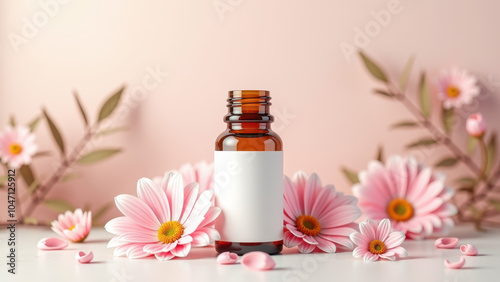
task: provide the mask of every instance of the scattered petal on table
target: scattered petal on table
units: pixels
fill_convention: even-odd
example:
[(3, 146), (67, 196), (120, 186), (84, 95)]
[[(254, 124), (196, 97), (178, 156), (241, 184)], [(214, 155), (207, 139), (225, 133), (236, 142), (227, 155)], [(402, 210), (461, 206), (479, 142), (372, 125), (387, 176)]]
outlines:
[(82, 251), (80, 251), (76, 254), (75, 259), (80, 263), (88, 263), (92, 261), (94, 257), (93, 253), (94, 252), (90, 251), (86, 254)]
[(465, 263), (465, 258), (463, 257), (462, 256), (458, 262), (455, 262), (451, 263), (447, 258), (444, 262), (445, 267), (452, 269), (459, 269), (463, 267)]
[(478, 250), (475, 246), (470, 244), (466, 244), (461, 246), (460, 249), (462, 253), (468, 256), (476, 256), (478, 254)]
[(459, 239), (455, 237), (441, 237), (443, 238), (438, 238), (434, 243), (437, 248), (450, 249), (454, 248), (457, 246)]
[(217, 256), (217, 263), (220, 264), (234, 264), (238, 260), (238, 256), (236, 253), (224, 252)]
[(269, 254), (263, 252), (255, 251), (256, 252), (251, 252), (246, 254), (242, 256), (241, 262), (243, 265), (249, 269), (254, 270), (270, 270), (274, 268), (275, 266), (275, 262), (271, 257)]
[(48, 238), (44, 238), (39, 241), (37, 245), (37, 247), (41, 250), (61, 250), (67, 247), (68, 243), (64, 240), (59, 238), (54, 237), (50, 237)]

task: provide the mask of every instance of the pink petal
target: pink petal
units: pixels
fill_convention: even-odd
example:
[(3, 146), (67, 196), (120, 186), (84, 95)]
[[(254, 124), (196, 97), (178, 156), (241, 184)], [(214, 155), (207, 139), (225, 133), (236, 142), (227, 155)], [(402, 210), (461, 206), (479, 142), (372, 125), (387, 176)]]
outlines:
[(318, 236), (319, 236), (324, 239), (328, 240), (340, 245), (344, 246), (349, 250), (351, 250), (353, 248), (353, 244), (349, 237), (342, 236), (338, 236), (326, 235), (319, 234)]
[(318, 243), (315, 238), (315, 237), (307, 235), (306, 235), (302, 238), (303, 240), (304, 241), (309, 244), (315, 245), (319, 244)]
[(172, 186), (172, 193), (171, 204), (172, 202), (171, 209), (172, 209), (171, 216), (171, 220), (175, 221), (179, 221), (183, 210), (184, 200), (184, 187), (182, 186), (183, 182), (182, 179), (182, 175), (178, 174), (177, 173), (174, 177), (174, 179), (179, 177), (180, 181), (176, 181), (174, 180), (175, 185)]
[(167, 248), (171, 246), (175, 243), (172, 248), (173, 248), (178, 244), (175, 242), (171, 244), (158, 243), (154, 244), (148, 244), (143, 247), (143, 251), (150, 254), (156, 254), (162, 252), (166, 252), (170, 250), (164, 250), (166, 246)]
[(238, 256), (236, 253), (224, 252), (218, 255), (216, 260), (218, 264), (226, 265), (227, 264), (234, 264), (238, 260)]
[(184, 224), (191, 212), (194, 206), (196, 200), (198, 196), (199, 187), (199, 183), (194, 182), (189, 184), (184, 188), (185, 197), (184, 195), (184, 210), (181, 218), (179, 223)]
[(209, 225), (213, 224), (214, 220), (220, 215), (221, 211), (221, 209), (217, 207), (210, 207), (206, 214), (204, 216), (204, 220), (200, 223), (199, 227), (201, 228), (206, 226)]
[(359, 224), (360, 232), (365, 235), (367, 239), (371, 241), (372, 240), (377, 239), (376, 232), (376, 227), (373, 226), (376, 222), (372, 220), (368, 220), (364, 222), (362, 222)]
[(321, 215), (318, 219), (322, 227), (329, 228), (344, 225), (352, 222), (360, 217), (361, 213), (360, 209), (355, 205), (344, 205), (342, 206), (338, 206), (333, 209), (329, 210), (326, 214)]
[(478, 254), (478, 250), (474, 245), (468, 244), (466, 245), (462, 245), (460, 248), (461, 252), (466, 255), (469, 256), (476, 256)]
[(391, 231), (391, 224), (389, 220), (390, 219), (385, 218), (379, 222), (379, 224), (377, 228), (377, 236), (381, 241), (385, 241), (386, 239), (389, 235)]
[(68, 245), (69, 244), (65, 241), (59, 238), (53, 237), (49, 237), (51, 238), (44, 238), (38, 241), (37, 247), (41, 250), (61, 250), (67, 247)]
[(189, 235), (193, 238), (193, 242), (191, 243), (193, 247), (199, 247), (208, 246), (206, 245), (210, 244), (210, 237), (205, 232), (197, 231), (192, 233)]
[(295, 186), (293, 182), (286, 176), (284, 176), (284, 203), (286, 203), (285, 207), (287, 207), (286, 211), (289, 215), (298, 218), (301, 214), (302, 216), (303, 212), (301, 208), (301, 203), (300, 203), (298, 194)]
[(297, 229), (296, 227), (289, 224), (287, 224), (286, 227), (293, 235), (297, 237), (302, 238), (306, 235), (304, 234)]
[(125, 233), (119, 236), (118, 240), (126, 242), (135, 243), (155, 243), (159, 241), (157, 235), (152, 232), (150, 234), (134, 232), (129, 232), (131, 233)]
[(373, 262), (378, 260), (379, 259), (379, 255), (373, 254), (369, 252), (368, 252), (364, 254), (363, 259), (366, 262)]
[(295, 236), (288, 230), (284, 232), (284, 237), (283, 242), (286, 247), (290, 248), (298, 246), (303, 240), (300, 238)]
[(402, 244), (404, 241), (406, 237), (404, 233), (397, 231), (395, 231), (390, 234), (385, 241), (383, 241), (386, 246), (387, 249), (390, 249), (395, 248)]
[(368, 246), (368, 245), (371, 240), (367, 238), (364, 234), (356, 232), (354, 232), (349, 236), (353, 243), (359, 246)]
[(151, 255), (151, 254), (148, 253), (143, 251), (144, 244), (132, 244), (127, 250), (126, 256), (131, 259), (137, 259), (147, 257)]
[(161, 252), (163, 253), (159, 253), (155, 254), (155, 257), (159, 260), (160, 260), (164, 261), (169, 260), (175, 257), (171, 252)]
[(331, 200), (333, 193), (335, 193), (335, 189), (333, 185), (326, 185), (325, 187), (321, 188), (320, 186), (320, 190), (318, 194), (313, 200), (313, 204), (311, 210), (309, 214), (310, 215), (314, 217), (319, 217), (317, 216), (321, 215), (324, 210), (328, 205), (330, 200)]
[(328, 240), (324, 239), (319, 236), (316, 236), (315, 238), (318, 243), (317, 247), (323, 251), (327, 253), (335, 253), (336, 251), (336, 244)]
[(175, 248), (170, 251), (172, 254), (178, 257), (186, 257), (191, 249), (191, 244), (189, 243), (187, 244), (179, 245)]
[(452, 269), (459, 269), (463, 267), (465, 263), (465, 258), (463, 257), (462, 256), (458, 262), (450, 263), (448, 259), (447, 258), (444, 262), (445, 267)]
[(315, 249), (315, 245), (312, 245), (305, 242), (302, 242), (302, 243), (298, 245), (298, 248), (299, 252), (304, 253), (310, 253)]
[(256, 270), (260, 271), (265, 270), (270, 270), (274, 268), (275, 266), (275, 262), (268, 253), (260, 252), (255, 251), (257, 252), (250, 252), (242, 256), (241, 263), (247, 268), (251, 270)]
[(380, 254), (379, 257), (382, 258), (387, 259), (391, 261), (395, 261), (396, 259), (396, 254), (392, 252), (387, 252), (383, 254)]
[(105, 226), (104, 227), (107, 232), (117, 235), (120, 235), (124, 233), (134, 232), (147, 233), (155, 232), (150, 229), (144, 227), (136, 223), (131, 219), (127, 217), (124, 216), (122, 217), (115, 218), (107, 222)]
[(388, 249), (387, 251), (390, 251), (394, 253), (400, 257), (404, 257), (408, 256), (407, 250), (404, 248), (400, 246), (397, 247)]
[(170, 221), (170, 209), (168, 200), (165, 193), (158, 187), (150, 179), (146, 178), (141, 178), (137, 183), (137, 192), (138, 198), (145, 202), (152, 210), (160, 222), (165, 222)]
[(448, 249), (452, 249), (456, 247), (458, 243), (459, 239), (455, 237), (444, 237), (440, 238), (437, 238), (439, 239), (435, 240), (434, 244), (437, 248)]
[(92, 261), (94, 257), (94, 255), (91, 251), (86, 254), (82, 251), (80, 251), (76, 254), (75, 259), (80, 263), (88, 263)]
[(366, 249), (366, 247), (359, 246), (357, 247), (353, 250), (353, 257), (358, 258), (360, 258), (364, 256), (364, 254), (368, 252)]
[(121, 212), (126, 216), (130, 218), (135, 222), (140, 225), (146, 228), (153, 230), (157, 230), (161, 224), (156, 216), (148, 205), (141, 200), (133, 196), (125, 194), (115, 196), (115, 201), (116, 205)]

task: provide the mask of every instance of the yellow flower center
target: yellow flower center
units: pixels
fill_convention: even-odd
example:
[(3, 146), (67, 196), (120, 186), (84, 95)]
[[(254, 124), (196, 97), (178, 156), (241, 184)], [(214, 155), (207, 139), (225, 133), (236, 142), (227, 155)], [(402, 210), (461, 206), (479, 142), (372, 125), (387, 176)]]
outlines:
[(167, 244), (174, 242), (180, 238), (183, 234), (184, 228), (178, 221), (170, 221), (162, 224), (158, 231), (158, 235), (157, 235), (159, 240), (164, 243)]
[(406, 221), (410, 219), (413, 215), (414, 211), (412, 205), (406, 200), (401, 198), (398, 198), (394, 199), (388, 204), (387, 209), (388, 216), (392, 219), (396, 221)]
[(321, 226), (319, 222), (315, 217), (307, 215), (302, 215), (297, 218), (296, 223), (297, 229), (303, 233), (310, 236), (314, 236), (320, 233), (321, 229)]
[(23, 149), (21, 145), (17, 143), (14, 143), (10, 144), (10, 145), (9, 149), (12, 154), (16, 155), (21, 153)]
[(460, 95), (460, 89), (455, 86), (451, 85), (449, 86), (448, 86), (446, 90), (446, 94), (451, 98), (454, 98)]
[(382, 241), (378, 240), (373, 240), (372, 242), (371, 240), (369, 247), (369, 251), (373, 254), (381, 254), (385, 253), (386, 249), (386, 247), (384, 243)]
[(68, 228), (71, 232), (75, 227), (75, 225), (72, 226)]

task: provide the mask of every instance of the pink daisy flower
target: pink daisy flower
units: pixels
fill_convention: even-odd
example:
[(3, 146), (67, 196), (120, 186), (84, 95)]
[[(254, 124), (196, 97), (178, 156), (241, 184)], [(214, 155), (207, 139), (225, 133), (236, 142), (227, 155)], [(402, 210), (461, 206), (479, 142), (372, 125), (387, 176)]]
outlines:
[(458, 108), (471, 103), (474, 97), (478, 96), (480, 91), (475, 77), (467, 73), (467, 71), (454, 68), (442, 71), (438, 77), (436, 86), (437, 96), (443, 103), (444, 108), (448, 109), (453, 108)]
[(331, 253), (335, 253), (338, 247), (352, 249), (353, 245), (348, 236), (356, 230), (357, 225), (352, 222), (361, 216), (361, 210), (356, 206), (357, 200), (354, 196), (346, 196), (342, 193), (336, 191), (333, 185), (322, 186), (320, 178), (314, 173), (308, 178), (304, 172), (298, 172), (293, 176), (293, 181), (285, 176), (284, 183), (284, 245), (288, 248), (298, 246), (300, 253), (309, 253), (315, 250)]
[(456, 207), (448, 201), (454, 196), (454, 189), (445, 186), (445, 181), (444, 177), (433, 174), (430, 168), (417, 163), (415, 159), (408, 157), (393, 156), (389, 158), (385, 166), (377, 161), (371, 161), (368, 166), (368, 170), (359, 173), (360, 183), (353, 185), (353, 191), (359, 200), (359, 205), (365, 218), (378, 220), (389, 218), (395, 230), (405, 233), (408, 238), (419, 239), (438, 234), (445, 234), (455, 225), (451, 217), (457, 213)]
[(395, 232), (391, 232), (391, 222), (387, 219), (383, 219), (377, 225), (377, 222), (373, 220), (368, 220), (359, 224), (360, 234), (359, 232), (355, 232), (350, 235), (351, 240), (358, 246), (353, 251), (353, 256), (356, 258), (362, 258), (366, 262), (370, 262), (377, 261), (379, 258), (386, 259), (393, 261), (400, 257), (407, 257), (407, 250), (400, 246), (405, 239), (405, 235), (401, 232), (397, 231)]
[(82, 212), (82, 209), (78, 208), (74, 212), (68, 211), (58, 216), (58, 220), (51, 221), (51, 229), (63, 238), (76, 243), (83, 242), (88, 235), (91, 229), (92, 223), (92, 218), (91, 211), (86, 212)]
[(27, 126), (19, 126), (14, 128), (9, 125), (0, 135), (0, 157), (3, 163), (7, 163), (11, 168), (18, 168), (23, 165), (31, 163), (32, 157), (37, 151), (37, 146), (35, 143), (35, 138), (34, 134), (32, 134)]
[(127, 195), (120, 195), (114, 198), (118, 209), (126, 216), (113, 219), (105, 225), (105, 229), (116, 236), (110, 240), (108, 247), (115, 247), (114, 256), (121, 256), (125, 255), (130, 258), (141, 258), (153, 255), (160, 260), (167, 260), (177, 257), (186, 257), (192, 247), (205, 246), (220, 238), (219, 234), (212, 226), (214, 221), (220, 213), (220, 209), (210, 205), (213, 197), (213, 191), (205, 191), (198, 195), (198, 183), (193, 182), (185, 186), (180, 173), (168, 173), (159, 186), (149, 179), (143, 178), (138, 181), (137, 188), (138, 197)]
[[(183, 178), (184, 183), (188, 183), (197, 182), (199, 185), (200, 192), (208, 190), (214, 190), (214, 172), (213, 163), (208, 163), (205, 161), (201, 161), (193, 165), (194, 164), (189, 163), (185, 164), (177, 171), (172, 171), (181, 173)], [(159, 185), (162, 181), (162, 177), (154, 177), (152, 180)], [(169, 173), (170, 172), (166, 172), (165, 175)]]

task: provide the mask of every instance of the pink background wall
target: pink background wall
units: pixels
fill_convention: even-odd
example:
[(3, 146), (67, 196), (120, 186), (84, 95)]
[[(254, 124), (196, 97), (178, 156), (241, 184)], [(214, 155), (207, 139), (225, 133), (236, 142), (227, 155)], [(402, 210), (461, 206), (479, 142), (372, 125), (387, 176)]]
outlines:
[[(128, 113), (115, 121), (116, 126), (126, 126), (128, 131), (110, 136), (95, 147), (121, 146), (126, 152), (96, 165), (76, 168), (81, 178), (57, 186), (48, 197), (65, 199), (77, 207), (89, 203), (95, 209), (121, 193), (134, 193), (137, 179), (144, 176), (151, 177), (201, 159), (212, 160), (214, 139), (225, 126), (221, 118), (226, 112), (225, 101), (228, 89), (267, 89), (272, 92), (274, 113), (289, 113), (289, 117), (279, 117), (276, 126), (285, 146), (285, 173), (291, 175), (296, 171), (317, 172), (325, 183), (335, 184), (338, 189), (350, 193), (350, 186), (338, 169), (343, 165), (362, 170), (374, 155), (378, 144), (384, 144), (388, 153), (415, 153), (419, 159), (429, 164), (448, 154), (446, 149), (411, 152), (403, 150), (405, 144), (428, 133), (423, 130), (390, 131), (388, 125), (395, 121), (412, 117), (401, 105), (372, 95), (370, 90), (378, 85), (367, 73), (356, 56), (345, 56), (340, 47), (343, 43), (355, 45), (356, 29), (372, 28), (362, 47), (382, 64), (392, 76), (397, 78), (410, 54), (417, 54), (416, 69), (426, 68), (433, 76), (441, 67), (463, 66), (476, 75), (485, 86), (480, 105), (475, 104), (464, 112), (482, 111), (490, 127), (498, 129), (498, 94), (500, 83), (499, 57), (500, 41), (498, 34), (500, 4), (496, 1), (388, 1), (254, 1), (232, 0), (180, 1), (72, 1), (52, 7), (53, 16), (16, 49), (8, 39), (13, 34), (22, 35), (23, 17), (30, 21), (43, 10), (38, 1), (1, 1), (0, 7), (0, 125), (7, 125), (9, 113), (15, 113), (18, 122), (29, 122), (45, 106), (61, 129), (68, 147), (74, 146), (82, 133), (83, 126), (72, 96), (72, 90), (77, 89), (93, 120), (104, 98), (125, 82), (129, 87), (124, 101)], [(159, 75), (157, 84), (141, 96), (137, 91), (149, 74), (148, 68), (157, 68), (169, 76)], [(57, 150), (44, 122), (36, 131), (40, 150)], [(46, 176), (54, 170), (55, 155), (38, 159), (33, 164), (38, 175)], [(392, 7), (391, 18), (374, 26), (374, 14)], [(51, 219), (57, 214), (42, 206), (36, 210), (42, 218)], [(453, 134), (460, 144), (465, 144), (465, 134), (461, 128)], [(214, 4), (228, 8), (221, 16), (214, 8)], [(114, 207), (104, 220), (120, 214)], [(409, 89), (416, 89), (416, 71)]]

